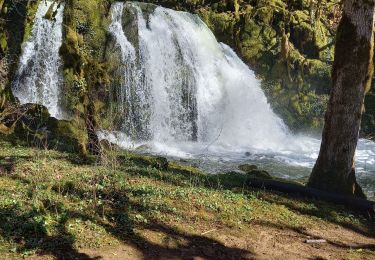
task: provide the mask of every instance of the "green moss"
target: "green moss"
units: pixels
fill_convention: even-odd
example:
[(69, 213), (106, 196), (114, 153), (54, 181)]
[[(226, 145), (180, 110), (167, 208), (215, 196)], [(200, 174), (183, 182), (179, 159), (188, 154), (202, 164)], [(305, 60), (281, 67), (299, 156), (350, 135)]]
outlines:
[(250, 172), (254, 170), (256, 170), (259, 168), (255, 165), (243, 164), (245, 165), (239, 165), (238, 169), (239, 168), (242, 171), (246, 172)]
[(106, 36), (106, 30), (108, 22), (106, 16), (108, 12), (110, 2), (105, 0), (96, 1), (94, 0), (79, 0), (75, 1), (70, 1), (66, 10), (66, 16), (69, 17), (69, 26), (76, 32), (82, 36), (84, 44), (83, 44), (82, 48), (87, 56), (99, 59), (103, 56), (105, 46)]
[(272, 180), (273, 178), (267, 171), (259, 170), (252, 170), (252, 171), (245, 173), (252, 178), (260, 179), (265, 180)]
[(0, 52), (5, 53), (7, 49), (7, 37), (5, 33), (4, 32), (0, 32)]
[(56, 4), (57, 3), (53, 2), (45, 14), (43, 18), (46, 19), (50, 20), (54, 20), (55, 16), (54, 18), (54, 11)]
[(88, 141), (88, 136), (85, 130), (85, 122), (81, 120), (77, 119), (68, 121), (64, 120), (57, 120), (53, 118), (49, 118), (48, 123), (48, 128), (52, 133), (49, 142), (49, 146), (59, 150), (74, 152), (77, 152), (83, 155), (87, 154), (86, 148)]
[(235, 36), (235, 27), (237, 19), (233, 13), (229, 13), (225, 12), (221, 13), (217, 13), (210, 8), (201, 8), (197, 10), (198, 14), (207, 25), (214, 33), (218, 40), (230, 45), (234, 46)]
[(33, 23), (35, 16), (36, 13), (38, 9), (39, 4), (41, 0), (38, 0), (34, 1), (28, 1), (27, 4), (27, 12), (25, 20), (24, 29), (24, 35), (23, 40), (24, 42), (27, 41), (31, 34), (32, 30)]
[(183, 165), (179, 163), (175, 162), (170, 162), (168, 165), (168, 171), (175, 173), (182, 174), (188, 176), (204, 176), (204, 173), (199, 169), (195, 167), (188, 165)]
[(44, 148), (49, 148), (79, 153), (85, 156), (86, 152), (87, 134), (84, 127), (84, 121), (77, 119), (68, 121), (62, 120), (58, 120), (50, 116), (47, 109), (41, 105), (31, 104), (21, 106), (23, 113), (14, 124), (8, 133), (2, 133), (7, 135), (10, 140), (14, 143), (19, 143), (25, 145), (29, 145)]
[(256, 61), (261, 57), (262, 53), (266, 47), (263, 43), (261, 35), (262, 27), (256, 24), (255, 20), (247, 19), (245, 17), (245, 24), (243, 29), (243, 33), (241, 36), (240, 43), (241, 41), (240, 49), (245, 59), (251, 63), (252, 64), (256, 64)]
[(144, 155), (132, 153), (127, 153), (123, 156), (120, 156), (119, 159), (123, 161), (125, 163), (130, 162), (128, 161), (135, 163), (136, 165), (140, 165), (144, 167), (149, 167), (154, 168), (160, 170), (167, 170), (169, 165), (168, 161), (166, 158), (158, 156)]

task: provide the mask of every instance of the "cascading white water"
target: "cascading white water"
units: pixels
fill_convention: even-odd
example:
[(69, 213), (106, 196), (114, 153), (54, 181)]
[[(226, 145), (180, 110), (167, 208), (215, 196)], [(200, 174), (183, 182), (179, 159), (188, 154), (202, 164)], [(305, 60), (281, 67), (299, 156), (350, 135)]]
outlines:
[(117, 103), (116, 112), (123, 115), (119, 118), (122, 120), (122, 129), (132, 136), (140, 138), (147, 138), (148, 134), (148, 115), (149, 95), (147, 90), (148, 88), (146, 82), (142, 81), (142, 67), (137, 66), (137, 54), (135, 49), (125, 36), (122, 24), (122, 15), (124, 8), (124, 4), (115, 4), (111, 13), (112, 22), (109, 28), (109, 32), (113, 35), (120, 50), (121, 56), (121, 62), (126, 66), (121, 66), (117, 69), (117, 73), (120, 77), (120, 85), (117, 89)]
[[(64, 118), (64, 114), (60, 104), (60, 89), (63, 81), (61, 71), (61, 67), (62, 63), (59, 54), (59, 49), (62, 43), (62, 27), (64, 3), (58, 5), (51, 1), (41, 1), (35, 16), (30, 39), (24, 44), (18, 70), (15, 76), (15, 79), (12, 85), (13, 94), (18, 98), (21, 104), (30, 103), (35, 103), (43, 105), (47, 108), (51, 116), (58, 118)], [(56, 5), (52, 7), (57, 12), (54, 20), (45, 19), (44, 16), (52, 5)]]
[[(256, 77), (228, 46), (218, 43), (210, 30), (196, 15), (157, 7), (146, 22), (139, 5), (132, 3), (118, 3), (113, 5), (111, 12), (112, 20), (109, 30), (120, 48), (123, 62), (127, 65), (118, 72), (124, 77), (119, 93), (121, 110), (124, 106), (129, 107), (126, 122), (130, 126), (138, 124), (149, 131), (149, 135), (152, 140), (162, 142), (177, 142), (195, 140), (202, 143), (207, 143), (215, 141), (224, 145), (258, 147), (268, 149), (276, 149), (283, 143), (288, 133), (282, 121), (273, 113)], [(129, 42), (122, 27), (122, 16), (124, 7), (136, 17), (138, 25), (138, 50)], [(139, 121), (145, 114), (150, 116), (147, 120)], [(141, 105), (135, 106), (133, 100), (137, 100)], [(124, 132), (131, 137), (132, 132)]]
[[(229, 46), (217, 42), (213, 34), (198, 16), (184, 12), (179, 12), (157, 6), (152, 13), (143, 13), (141, 3), (115, 3), (111, 9), (112, 22), (109, 29), (121, 55), (122, 66), (116, 71), (122, 80), (115, 86), (117, 113), (121, 115), (122, 127), (115, 132), (101, 132), (100, 136), (127, 148), (141, 148), (151, 152), (174, 157), (190, 158), (208, 171), (215, 172), (236, 169), (237, 165), (245, 162), (258, 164), (281, 177), (301, 178), (308, 175), (318, 155), (320, 140), (308, 137), (292, 135), (279, 117), (274, 114), (254, 74), (240, 59)], [(371, 177), (375, 170), (375, 143), (367, 140), (360, 140), (356, 157), (359, 180), (371, 196), (375, 189), (375, 176)], [(130, 27), (124, 23), (125, 18), (134, 20)], [(134, 30), (137, 35), (134, 39)]]

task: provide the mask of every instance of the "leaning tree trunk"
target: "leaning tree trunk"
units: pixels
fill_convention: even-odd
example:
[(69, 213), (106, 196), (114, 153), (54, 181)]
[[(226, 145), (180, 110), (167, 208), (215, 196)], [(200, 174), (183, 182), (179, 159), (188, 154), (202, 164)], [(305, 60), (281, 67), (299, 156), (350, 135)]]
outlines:
[(343, 16), (337, 31), (336, 45), (332, 76), (332, 87), (328, 106), (325, 118), (325, 125), (323, 131), (322, 141), (319, 156), (313, 169), (307, 186), (322, 190), (337, 193), (364, 197), (362, 190), (356, 181), (354, 156), (359, 136), (359, 132), (364, 101), (365, 93), (371, 83), (373, 71), (372, 63), (373, 55), (373, 34), (374, 22), (375, 0), (344, 0), (344, 5)]

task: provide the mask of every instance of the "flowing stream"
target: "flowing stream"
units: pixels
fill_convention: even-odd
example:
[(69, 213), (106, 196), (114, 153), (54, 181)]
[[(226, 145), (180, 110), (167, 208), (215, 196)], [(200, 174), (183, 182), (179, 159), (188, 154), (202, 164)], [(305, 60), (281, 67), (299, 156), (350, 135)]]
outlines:
[[(101, 131), (100, 136), (124, 147), (142, 152), (162, 155), (195, 165), (209, 172), (216, 173), (234, 170), (242, 163), (252, 163), (260, 166), (278, 177), (297, 179), (305, 178), (309, 175), (319, 152), (320, 140), (316, 138), (291, 134), (283, 122), (272, 110), (254, 74), (239, 58), (230, 47), (217, 41), (207, 26), (195, 15), (159, 7), (152, 11), (143, 12), (142, 4), (129, 2), (113, 4), (110, 13), (112, 21), (109, 28), (124, 66), (116, 72), (121, 78), (120, 84), (114, 84), (117, 108), (116, 113), (121, 122), (120, 127), (114, 131)], [(372, 141), (360, 140), (356, 156), (358, 177), (359, 181), (369, 196), (373, 197), (375, 189), (375, 145)], [(130, 24), (123, 21), (132, 20)]]
[[(59, 54), (59, 49), (62, 43), (62, 27), (64, 3), (59, 4), (55, 4), (51, 1), (47, 0), (40, 3), (37, 11), (35, 17), (30, 38), (24, 43), (18, 69), (12, 85), (13, 94), (18, 98), (21, 104), (32, 103), (40, 104), (45, 106), (53, 117), (64, 119), (63, 109), (61, 108), (60, 93), (63, 80), (61, 70), (62, 63)], [(54, 19), (48, 19), (44, 18), (50, 7), (57, 12)]]

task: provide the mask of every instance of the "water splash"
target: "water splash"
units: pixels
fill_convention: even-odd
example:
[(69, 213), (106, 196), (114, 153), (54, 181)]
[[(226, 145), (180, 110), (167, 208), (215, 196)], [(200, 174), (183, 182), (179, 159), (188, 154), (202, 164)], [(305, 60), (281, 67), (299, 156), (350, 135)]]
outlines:
[[(59, 49), (62, 43), (62, 27), (64, 3), (58, 5), (51, 1), (41, 1), (35, 16), (34, 22), (30, 38), (23, 46), (22, 54), (20, 60), (19, 66), (12, 87), (13, 93), (19, 100), (21, 104), (30, 103), (35, 103), (43, 105), (47, 108), (51, 116), (61, 119), (65, 118), (61, 105), (60, 97), (61, 85), (63, 81), (61, 70), (62, 63), (59, 54)], [(51, 20), (43, 18), (51, 6), (57, 11), (55, 20)]]

